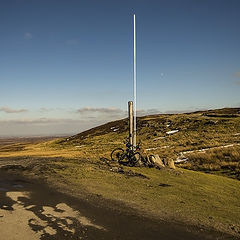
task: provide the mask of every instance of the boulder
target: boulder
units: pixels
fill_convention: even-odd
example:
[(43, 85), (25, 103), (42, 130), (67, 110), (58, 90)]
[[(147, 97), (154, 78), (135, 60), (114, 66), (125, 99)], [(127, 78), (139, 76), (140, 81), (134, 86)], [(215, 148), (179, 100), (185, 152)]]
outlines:
[(154, 163), (154, 165), (160, 167), (160, 168), (164, 168), (165, 166), (160, 158), (158, 154), (155, 154), (150, 156), (150, 161)]
[(175, 169), (176, 168), (174, 163), (173, 159), (166, 159), (165, 162), (166, 167), (167, 166), (171, 169)]

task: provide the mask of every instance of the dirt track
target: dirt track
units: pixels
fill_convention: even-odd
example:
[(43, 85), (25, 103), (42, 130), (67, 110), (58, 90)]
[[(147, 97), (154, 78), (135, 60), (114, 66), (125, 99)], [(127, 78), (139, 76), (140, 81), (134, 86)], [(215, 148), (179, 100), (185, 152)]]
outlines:
[(45, 240), (50, 239), (131, 239), (166, 239), (170, 240), (189, 239), (229, 239), (225, 236), (223, 236), (219, 233), (208, 232), (203, 230), (170, 223), (156, 221), (133, 214), (133, 211), (122, 211), (119, 209), (109, 208), (110, 203), (106, 201), (106, 207), (99, 206), (97, 201), (94, 203), (85, 199), (77, 199), (56, 191), (50, 188), (43, 183), (35, 180), (28, 180), (19, 175), (11, 173), (5, 170), (0, 170), (0, 230), (1, 234), (0, 239), (16, 240), (21, 239), (28, 240), (41, 239)]

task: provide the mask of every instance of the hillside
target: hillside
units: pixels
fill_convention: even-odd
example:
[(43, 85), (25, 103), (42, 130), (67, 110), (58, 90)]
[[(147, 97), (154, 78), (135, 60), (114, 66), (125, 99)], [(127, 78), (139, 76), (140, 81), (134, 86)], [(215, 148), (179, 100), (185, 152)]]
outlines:
[[(112, 207), (130, 214), (135, 214), (153, 219), (187, 225), (191, 230), (194, 225), (199, 232), (205, 229), (220, 231), (220, 237), (212, 239), (239, 239), (240, 235), (239, 201), (240, 195), (239, 167), (240, 157), (240, 108), (229, 109), (224, 109), (204, 111), (182, 114), (166, 114), (146, 116), (138, 118), (138, 138), (142, 143), (142, 155), (157, 153), (162, 158), (171, 158), (175, 160), (177, 166), (175, 170), (165, 168), (161, 170), (153, 168), (120, 166), (110, 161), (103, 161), (103, 159), (110, 158), (111, 151), (117, 147), (123, 147), (128, 134), (128, 120), (126, 119), (111, 122), (70, 137), (39, 143), (14, 144), (4, 145), (0, 150), (0, 168), (10, 171), (18, 172), (30, 178), (44, 179), (49, 185), (61, 191), (79, 198), (95, 199), (95, 202), (105, 207)], [(106, 206), (106, 200), (110, 200), (114, 205)], [(227, 237), (221, 233), (227, 233), (232, 236)]]
[[(191, 113), (179, 114), (165, 114), (140, 117), (137, 120), (137, 129), (138, 139), (142, 144), (143, 155), (152, 154), (158, 154), (162, 158), (172, 158), (181, 167), (226, 175), (235, 178), (240, 179), (239, 165), (240, 157), (240, 108), (225, 108), (216, 110), (200, 111)], [(74, 146), (85, 152), (86, 156), (103, 157), (109, 158), (110, 152), (116, 147), (124, 147), (123, 141), (127, 139), (128, 133), (128, 118), (123, 120), (113, 121), (60, 141), (59, 144), (63, 146)]]
[[(163, 132), (166, 128), (181, 127), (188, 127), (191, 122), (198, 123), (191, 127), (196, 129), (200, 124), (201, 120), (204, 125), (212, 124), (215, 122), (211, 122), (210, 119), (217, 118), (217, 120), (221, 119), (222, 120), (230, 118), (236, 118), (240, 117), (240, 108), (224, 108), (222, 109), (211, 110), (203, 111), (199, 111), (191, 113), (179, 114), (163, 114), (153, 115), (138, 117), (137, 121), (138, 129), (142, 130), (143, 127), (150, 127), (149, 133), (155, 133), (156, 131)], [(113, 121), (97, 127), (91, 129), (78, 134), (70, 138), (72, 140), (81, 140), (87, 137), (90, 137), (107, 134), (111, 132), (121, 133), (127, 131), (128, 127), (128, 119), (122, 119), (124, 120)], [(173, 120), (176, 120), (175, 125), (173, 125)], [(156, 128), (154, 127), (159, 127), (159, 126), (163, 128)], [(200, 119), (196, 118), (200, 116)], [(140, 136), (143, 134), (140, 132)]]

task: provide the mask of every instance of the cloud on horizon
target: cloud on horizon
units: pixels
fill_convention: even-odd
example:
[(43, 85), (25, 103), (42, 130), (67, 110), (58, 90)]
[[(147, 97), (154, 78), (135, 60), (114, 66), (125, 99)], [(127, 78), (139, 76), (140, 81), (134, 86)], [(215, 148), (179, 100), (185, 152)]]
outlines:
[(97, 108), (87, 107), (83, 107), (85, 108), (81, 108), (75, 111), (78, 113), (83, 114), (95, 113), (108, 114), (120, 114), (124, 113), (124, 111), (120, 109), (116, 108)]
[(157, 109), (151, 109), (143, 110), (145, 109), (140, 109), (138, 110), (137, 111), (137, 116), (152, 115), (156, 114), (160, 114), (161, 112)]
[[(94, 119), (95, 117), (100, 115), (107, 118), (107, 116), (116, 117), (121, 117), (123, 118), (128, 116), (128, 112), (118, 108), (98, 108), (87, 107), (76, 110), (76, 112), (81, 114), (84, 117), (86, 117), (90, 119)], [(186, 113), (193, 112), (201, 109), (196, 109), (196, 108), (185, 110), (175, 110), (161, 111), (158, 109), (154, 109), (156, 108), (152, 109), (138, 109), (137, 112), (137, 116), (142, 116), (158, 114), (169, 114)]]
[(56, 108), (50, 108), (42, 107), (38, 110), (42, 113), (48, 113), (53, 112), (59, 110), (59, 109), (64, 111), (64, 109)]
[(127, 117), (127, 111), (123, 111), (122, 109), (109, 107), (97, 108), (89, 107), (85, 107), (83, 108), (82, 108), (75, 110), (75, 113), (79, 114), (83, 120), (88, 120), (88, 121), (93, 123), (96, 122), (101, 121), (102, 123), (115, 120), (120, 119)]
[(194, 110), (172, 110), (166, 111), (162, 114), (180, 114), (193, 112), (197, 111), (201, 111), (202, 110), (198, 110), (194, 109), (196, 110), (192, 109)]
[(28, 112), (28, 110), (26, 109), (13, 109), (6, 106), (7, 107), (2, 107), (1, 106), (0, 111), (11, 114), (12, 113), (17, 113)]
[[(86, 130), (103, 124), (107, 122), (125, 118), (128, 116), (128, 112), (118, 108), (97, 108), (85, 107), (74, 111), (75, 115), (73, 118), (56, 118), (46, 117), (32, 118), (10, 119), (0, 120), (0, 128), (1, 136), (17, 136), (56, 135), (76, 134)], [(170, 111), (162, 112), (157, 109), (149, 109), (147, 110), (138, 110), (137, 113), (138, 116), (143, 116), (157, 114), (176, 113), (191, 112), (187, 110), (183, 111)], [(1, 111), (16, 112), (21, 112), (27, 109), (20, 109), (16, 110), (5, 107), (0, 109)], [(77, 120), (76, 118), (76, 114), (79, 114)], [(50, 109), (43, 108), (43, 111)]]
[(38, 136), (51, 135), (64, 135), (69, 134), (73, 135), (88, 129), (97, 126), (103, 122), (97, 121), (93, 123), (89, 123), (89, 121), (84, 120), (61, 118), (38, 118), (34, 119), (28, 118), (30, 119), (18, 119), (0, 120), (0, 128), (1, 136), (33, 136), (40, 135)]
[(87, 121), (83, 120), (70, 119), (60, 118), (39, 118), (35, 119), (24, 119), (4, 120), (0, 120), (1, 125), (2, 124), (6, 123), (17, 124), (25, 124), (40, 125), (57, 124), (65, 124), (80, 123), (84, 123)]

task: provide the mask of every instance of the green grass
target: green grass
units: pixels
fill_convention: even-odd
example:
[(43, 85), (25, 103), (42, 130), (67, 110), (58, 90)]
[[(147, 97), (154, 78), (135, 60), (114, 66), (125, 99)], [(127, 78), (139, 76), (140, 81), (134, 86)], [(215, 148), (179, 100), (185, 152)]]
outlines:
[[(117, 147), (124, 147), (123, 141), (126, 140), (128, 127), (127, 119), (112, 122), (84, 132), (72, 137), (43, 143), (21, 145), (21, 150), (18, 145), (6, 146), (0, 150), (0, 157), (16, 158), (29, 157), (33, 159), (45, 158), (51, 159), (46, 165), (44, 161), (44, 172), (34, 174), (44, 176), (56, 183), (65, 182), (66, 189), (70, 186), (76, 194), (81, 192), (100, 195), (104, 198), (118, 201), (137, 210), (143, 214), (167, 220), (173, 220), (212, 228), (240, 236), (240, 181), (228, 177), (237, 178), (239, 171), (239, 156), (240, 130), (240, 109), (224, 109), (219, 110), (187, 114), (161, 115), (149, 116), (138, 118), (138, 137), (142, 142), (142, 155), (157, 154), (162, 158), (171, 158), (175, 160), (183, 151), (195, 151), (186, 155), (191, 160), (186, 164), (182, 164), (175, 170), (166, 169), (162, 170), (143, 168), (135, 168), (123, 167), (124, 173), (113, 172), (100, 158), (109, 158), (112, 150)], [(131, 171), (137, 174), (145, 174), (146, 178), (132, 176)], [(214, 148), (203, 153), (196, 151), (204, 148)], [(176, 129), (180, 131), (172, 135), (168, 135), (167, 132)], [(233, 143), (233, 147), (225, 148), (219, 147)], [(34, 168), (26, 174), (31, 174), (38, 170)], [(120, 129), (113, 132), (113, 128)], [(206, 174), (201, 171), (212, 173)]]
[[(124, 172), (132, 171), (146, 176), (148, 178), (134, 177), (130, 177), (126, 174), (122, 174), (114, 172), (102, 162), (88, 163), (81, 163), (81, 160), (69, 160), (61, 160), (54, 162), (58, 167), (54, 167), (56, 173), (64, 179), (77, 191), (84, 188), (84, 191), (99, 195), (106, 199), (116, 200), (122, 202), (146, 215), (167, 220), (172, 220), (213, 228), (225, 232), (236, 234), (240, 229), (240, 220), (239, 216), (240, 204), (239, 200), (240, 194), (240, 182), (226, 177), (206, 174), (183, 169), (171, 170), (161, 170), (145, 168), (134, 168), (124, 167)], [(232, 226), (238, 230), (232, 230)]]
[[(175, 161), (182, 152), (189, 151), (195, 151), (207, 148), (213, 148), (233, 144), (235, 148), (228, 148), (234, 153), (229, 155), (227, 162), (233, 168), (235, 165), (235, 177), (238, 173), (238, 164), (240, 161), (239, 155), (240, 133), (240, 120), (239, 109), (225, 109), (219, 110), (186, 114), (164, 115), (157, 115), (138, 118), (138, 138), (142, 143), (142, 155), (158, 154), (162, 158), (171, 158)], [(101, 157), (105, 157), (109, 158), (112, 150), (117, 147), (124, 147), (123, 141), (127, 139), (128, 133), (128, 124), (127, 119), (106, 124), (79, 134), (70, 138), (55, 142), (52, 146), (56, 148), (73, 149), (78, 149), (80, 154), (84, 157), (98, 159)], [(201, 170), (208, 171), (215, 173), (214, 168), (222, 168), (227, 157), (221, 159), (222, 164), (218, 165), (220, 156), (216, 157), (214, 155), (220, 155), (222, 150), (219, 148), (215, 150), (213, 155), (210, 150), (209, 154), (201, 155), (198, 152), (188, 156), (191, 161), (188, 164), (179, 166), (181, 167), (196, 170)], [(168, 136), (167, 132), (176, 129), (180, 131), (176, 133)], [(114, 132), (114, 127), (119, 130)], [(204, 159), (200, 160), (202, 155)], [(210, 161), (206, 159), (211, 157)]]

